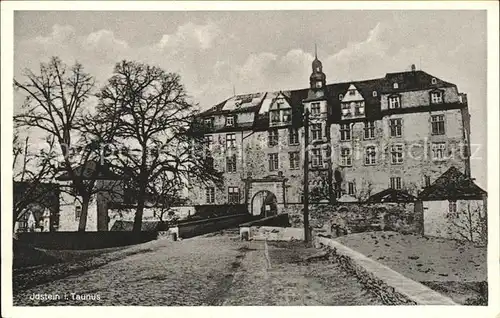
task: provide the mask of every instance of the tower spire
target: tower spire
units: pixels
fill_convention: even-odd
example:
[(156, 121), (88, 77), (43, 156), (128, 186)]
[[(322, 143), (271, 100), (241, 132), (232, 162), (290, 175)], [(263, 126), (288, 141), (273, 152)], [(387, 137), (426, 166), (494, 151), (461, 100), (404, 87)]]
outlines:
[(317, 45), (315, 42), (315, 59), (317, 59)]

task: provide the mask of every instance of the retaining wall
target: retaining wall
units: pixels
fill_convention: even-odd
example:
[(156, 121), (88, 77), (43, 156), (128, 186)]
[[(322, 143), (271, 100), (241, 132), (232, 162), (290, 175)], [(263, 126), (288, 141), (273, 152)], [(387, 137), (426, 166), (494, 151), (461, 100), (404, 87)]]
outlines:
[(385, 305), (457, 305), (453, 300), (417, 282), (410, 279), (379, 263), (345, 246), (334, 240), (316, 236), (315, 241), (317, 245), (326, 246), (330, 251), (333, 261), (337, 262), (348, 272), (356, 277), (363, 285), (381, 299)]
[[(309, 209), (310, 221), (310, 226), (315, 230), (336, 236), (353, 233), (377, 230), (389, 230), (407, 233), (423, 234), (423, 210), (416, 203), (339, 203), (334, 205), (326, 204), (312, 204)], [(290, 222), (293, 227), (303, 227), (303, 204), (291, 204), (286, 207), (284, 212), (289, 214)]]

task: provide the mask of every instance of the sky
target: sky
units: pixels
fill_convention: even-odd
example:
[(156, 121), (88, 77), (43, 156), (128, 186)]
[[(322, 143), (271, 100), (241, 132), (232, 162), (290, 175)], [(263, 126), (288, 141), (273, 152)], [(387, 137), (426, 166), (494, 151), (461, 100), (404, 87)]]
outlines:
[[(343, 82), (382, 77), (387, 73), (409, 70), (412, 64), (436, 77), (457, 85), (460, 92), (468, 93), (472, 129), (471, 142), (478, 145), (477, 159), (472, 159), (472, 172), (479, 185), (486, 189), (486, 86), (487, 52), (486, 11), (407, 11), (332, 10), (328, 11), (231, 11), (208, 12), (198, 11), (161, 12), (101, 11), (17, 11), (14, 15), (14, 76), (21, 79), (24, 68), (37, 69), (40, 62), (47, 62), (50, 56), (59, 56), (66, 64), (82, 63), (86, 70), (95, 76), (100, 87), (112, 73), (114, 64), (125, 58), (149, 63), (180, 74), (189, 95), (204, 109), (224, 100), (232, 95), (256, 92), (307, 88), (316, 43), (328, 83)], [(18, 108), (20, 99), (16, 97), (14, 109)]]

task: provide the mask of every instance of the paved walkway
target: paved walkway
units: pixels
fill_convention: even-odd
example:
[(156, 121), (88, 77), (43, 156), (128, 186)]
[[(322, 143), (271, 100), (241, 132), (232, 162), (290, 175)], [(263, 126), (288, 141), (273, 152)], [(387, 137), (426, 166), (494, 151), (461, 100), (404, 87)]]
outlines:
[(333, 264), (320, 262), (308, 265), (297, 261), (306, 253), (314, 252), (305, 248), (286, 249), (275, 246), (268, 246), (263, 242), (242, 242), (226, 236), (201, 237), (175, 242), (161, 240), (147, 243), (140, 246), (145, 252), (134, 254), (92, 270), (17, 292), (14, 296), (14, 305), (150, 305), (155, 306), (178, 305), (358, 305), (381, 304), (368, 293), (364, 291), (359, 283)]

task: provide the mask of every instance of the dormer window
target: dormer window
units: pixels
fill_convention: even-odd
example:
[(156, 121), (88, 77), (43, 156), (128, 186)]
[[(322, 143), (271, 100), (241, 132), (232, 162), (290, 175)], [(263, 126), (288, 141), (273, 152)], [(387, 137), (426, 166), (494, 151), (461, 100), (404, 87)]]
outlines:
[(338, 100), (343, 100), (343, 94), (339, 94), (338, 98), (340, 99)]
[(393, 82), (393, 87), (394, 89), (398, 89), (399, 87), (398, 83), (396, 81), (394, 84)]
[(436, 92), (431, 92), (431, 103), (434, 104), (438, 104), (443, 103), (443, 93), (440, 91), (434, 91)]
[(318, 102), (314, 103), (312, 103), (311, 106), (311, 114), (314, 115), (319, 115), (321, 111), (320, 108), (320, 103)]
[(390, 96), (388, 99), (390, 109), (401, 108), (401, 105), (400, 96)]
[(437, 79), (436, 78), (432, 78), (431, 81), (432, 84), (436, 84), (437, 83)]
[(231, 127), (233, 127), (235, 124), (235, 117), (233, 116), (227, 116), (226, 119), (226, 126)]
[(213, 118), (208, 118), (204, 119), (204, 124), (206, 128), (212, 128), (214, 127), (214, 123)]
[(270, 112), (270, 119), (272, 124), (275, 124), (280, 122), (280, 114), (279, 110), (274, 110)]
[(373, 97), (377, 97), (377, 91), (373, 91), (372, 94)]
[(342, 115), (343, 117), (347, 117), (351, 115), (351, 108), (349, 104), (347, 103), (343, 103), (342, 106)]

